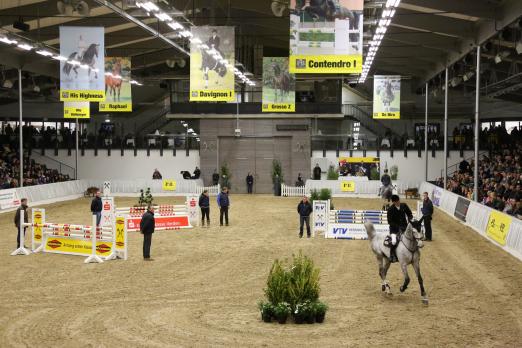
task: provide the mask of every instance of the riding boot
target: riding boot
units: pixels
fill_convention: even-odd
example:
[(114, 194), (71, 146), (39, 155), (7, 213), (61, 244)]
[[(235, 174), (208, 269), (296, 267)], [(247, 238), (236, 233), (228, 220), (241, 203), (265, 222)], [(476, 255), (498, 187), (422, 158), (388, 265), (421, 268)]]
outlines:
[(396, 246), (392, 246), (390, 249), (390, 262), (393, 263), (397, 262), (398, 260), (397, 256), (396, 255)]

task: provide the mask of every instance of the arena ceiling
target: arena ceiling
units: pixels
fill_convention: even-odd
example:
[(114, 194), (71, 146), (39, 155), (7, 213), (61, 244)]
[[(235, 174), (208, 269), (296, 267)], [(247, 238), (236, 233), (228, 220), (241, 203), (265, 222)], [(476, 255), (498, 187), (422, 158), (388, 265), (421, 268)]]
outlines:
[[(370, 75), (377, 73), (399, 74), (415, 80), (418, 86), (431, 79), (436, 84), (436, 78), (444, 68), (462, 60), (477, 44), (481, 44), (492, 38), (497, 37), (489, 51), (484, 50), (482, 54), (487, 67), (495, 70), (497, 81), (502, 81), (513, 72), (513, 61), (516, 69), (522, 58), (514, 49), (520, 38), (517, 19), (522, 15), (522, 0), (402, 0), (373, 63)], [(102, 26), (106, 29), (106, 56), (132, 56), (133, 75), (151, 83), (164, 79), (188, 79), (188, 57), (183, 51), (188, 51), (187, 41), (177, 35), (168, 26), (134, 6), (132, 1), (85, 0), (89, 7), (89, 13), (86, 17), (76, 13), (66, 15), (59, 13), (55, 0), (0, 0), (0, 29), (59, 49), (59, 25), (84, 26)], [(236, 57), (245, 67), (259, 78), (261, 72), (256, 66), (255, 60), (263, 56), (284, 56), (288, 54), (288, 11), (283, 12), (281, 17), (275, 16), (271, 8), (272, 0), (162, 0), (158, 2), (163, 9), (170, 8), (170, 15), (185, 25), (230, 25), (236, 27)], [(2, 64), (13, 67), (23, 66), (24, 70), (47, 76), (58, 77), (57, 64), (34, 54), (28, 54), (17, 49), (2, 47)], [(364, 41), (370, 41), (386, 0), (366, 0), (365, 5)], [(518, 30), (514, 37), (502, 38), (499, 33), (508, 25)], [(500, 64), (489, 64), (499, 52), (509, 51)], [(14, 28), (13, 23), (21, 20), (31, 27), (24, 32)], [(461, 74), (461, 70), (453, 69), (455, 77)], [(466, 64), (472, 66), (472, 60), (468, 56)], [(515, 78), (514, 84), (521, 83)]]

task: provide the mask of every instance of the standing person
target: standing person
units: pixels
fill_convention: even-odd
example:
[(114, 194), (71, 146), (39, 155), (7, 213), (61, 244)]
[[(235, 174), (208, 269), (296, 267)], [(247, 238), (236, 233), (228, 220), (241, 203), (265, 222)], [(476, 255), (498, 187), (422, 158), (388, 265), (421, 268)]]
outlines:
[(391, 178), (388, 173), (388, 169), (384, 169), (384, 173), (381, 177), (381, 183), (382, 185), (379, 191), (379, 196), (381, 196), (386, 188), (392, 184)]
[(93, 215), (96, 215), (96, 222), (97, 226), (99, 226), (101, 221), (101, 214), (103, 206), (102, 205), (102, 201), (100, 195), (100, 191), (97, 191), (96, 194), (91, 203), (91, 211)]
[(212, 180), (213, 186), (218, 185), (220, 177), (218, 173), (217, 174), (217, 170), (214, 170), (213, 174), (212, 175)]
[[(25, 246), (25, 241), (20, 241), (21, 234), (20, 217), (20, 213), (21, 215), (23, 211), (23, 217), (24, 223), (28, 223), (28, 213), (27, 211), (28, 207), (27, 202), (27, 198), (22, 198), (20, 207), (16, 210), (16, 212), (14, 220), (15, 225), (17, 228), (17, 248), (20, 248), (21, 243)], [(27, 229), (27, 227), (23, 227), (24, 235), (25, 238), (25, 233)]]
[(200, 206), (201, 212), (201, 223), (203, 228), (205, 225), (205, 217), (206, 215), (207, 226), (210, 227), (209, 210), (210, 210), (209, 201), (209, 197), (208, 190), (204, 190), (202, 194), (200, 196), (198, 205)]
[(320, 180), (321, 178), (321, 168), (320, 168), (318, 163), (316, 163), (316, 165), (313, 170), (313, 180)]
[(397, 257), (395, 254), (395, 249), (397, 245), (397, 234), (404, 232), (407, 227), (409, 221), (413, 220), (413, 215), (408, 205), (404, 203), (400, 203), (400, 199), (398, 195), (392, 195), (391, 197), (392, 205), (388, 208), (387, 213), (387, 217), (388, 223), (390, 227), (391, 242), (390, 253), (390, 262), (398, 262)]
[(140, 231), (143, 235), (144, 239), (143, 240), (143, 257), (145, 261), (154, 261), (150, 256), (150, 252), (152, 237), (153, 232), (154, 234), (155, 225), (154, 210), (151, 204), (149, 204), (146, 211), (143, 215), (141, 219), (140, 226)]
[(252, 194), (253, 188), (254, 178), (250, 171), (248, 174), (246, 178), (247, 189), (247, 193)]
[(226, 226), (229, 226), (228, 211), (229, 211), (230, 201), (228, 193), (228, 188), (225, 186), (223, 186), (221, 193), (218, 194), (217, 199), (217, 203), (220, 209), (220, 226), (223, 226), (223, 217), (225, 218), (225, 222)]
[(432, 201), (430, 200), (427, 192), (423, 192), (423, 202), (421, 210), (422, 214), (422, 218), (424, 223), (425, 233), (425, 240), (430, 241), (432, 241), (432, 233), (431, 222), (434, 209), (433, 206)]
[(307, 234), (307, 238), (310, 238), (311, 234), (310, 229), (310, 215), (312, 212), (312, 206), (308, 200), (307, 196), (303, 196), (303, 198), (297, 207), (297, 211), (299, 215), (300, 219), (300, 227), (299, 238), (303, 238), (303, 226), (305, 222), (306, 224)]

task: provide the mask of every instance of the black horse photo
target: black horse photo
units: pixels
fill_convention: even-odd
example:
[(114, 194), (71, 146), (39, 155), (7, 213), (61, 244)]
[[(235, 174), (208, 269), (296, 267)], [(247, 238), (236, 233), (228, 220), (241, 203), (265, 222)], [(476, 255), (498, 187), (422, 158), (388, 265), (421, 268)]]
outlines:
[[(226, 65), (207, 50), (201, 50), (202, 58), (202, 62), (201, 69), (203, 73), (205, 84), (205, 89), (208, 89), (209, 79), (209, 71), (215, 71), (222, 79), (227, 73), (227, 69)], [(217, 30), (213, 28), (211, 36), (206, 43), (208, 47), (212, 49), (216, 55), (224, 58), (224, 54), (222, 52), (219, 47), (221, 39), (217, 34)], [(215, 83), (216, 84), (220, 83), (216, 78)]]
[(76, 52), (71, 53), (68, 57), (68, 61), (66, 61), (64, 66), (62, 70), (68, 77), (73, 70), (75, 74), (74, 78), (78, 78), (78, 65), (71, 64), (70, 61), (75, 60), (79, 61), (80, 63), (88, 66), (88, 77), (90, 78), (91, 69), (94, 73), (95, 80), (98, 78), (97, 70), (95, 68), (96, 60), (99, 54), (99, 44), (93, 44), (95, 43), (89, 45), (85, 52), (81, 56)]

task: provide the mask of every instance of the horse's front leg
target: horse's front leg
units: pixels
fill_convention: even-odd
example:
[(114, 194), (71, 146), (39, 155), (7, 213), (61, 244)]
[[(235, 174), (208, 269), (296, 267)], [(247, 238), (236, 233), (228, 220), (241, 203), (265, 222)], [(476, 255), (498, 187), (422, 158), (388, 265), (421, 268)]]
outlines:
[(420, 258), (418, 257), (414, 260), (413, 265), (413, 267), (417, 277), (419, 283), (422, 299), (423, 304), (428, 304), (428, 298), (426, 294), (425, 289), (423, 285), (423, 279), (420, 272)]
[(402, 286), (400, 287), (400, 291), (403, 292), (406, 290), (410, 281), (407, 268), (408, 265), (405, 263), (401, 263), (401, 269), (404, 276), (404, 282)]

